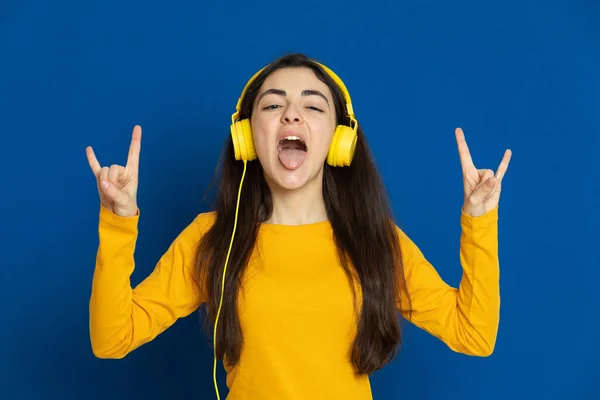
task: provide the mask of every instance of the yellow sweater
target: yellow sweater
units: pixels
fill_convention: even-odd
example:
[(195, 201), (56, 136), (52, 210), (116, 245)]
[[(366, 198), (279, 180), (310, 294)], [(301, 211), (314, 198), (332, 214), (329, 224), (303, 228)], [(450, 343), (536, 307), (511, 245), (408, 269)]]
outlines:
[[(257, 245), (261, 260), (252, 256), (239, 306), (240, 320), (244, 336), (244, 345), (239, 363), (234, 369), (227, 371), (228, 400), (281, 399), (325, 399), (366, 400), (372, 398), (369, 377), (355, 378), (347, 356), (355, 330), (351, 287), (338, 260), (329, 222), (322, 222), (300, 226), (265, 224), (260, 229)], [(149, 276), (132, 290), (129, 277), (134, 269), (134, 254), (139, 216), (120, 217), (101, 206), (99, 217), (99, 243), (90, 302), (90, 333), (93, 352), (99, 358), (120, 358), (159, 335), (178, 319), (194, 312), (205, 299), (193, 274), (198, 241), (214, 219), (212, 212), (199, 214), (172, 243)], [(413, 310), (411, 322), (440, 339), (456, 352), (486, 357), (494, 350), (499, 320), (499, 264), (497, 242), (498, 208), (476, 218), (461, 213), (460, 261), (463, 268), (460, 290), (446, 284), (408, 236), (399, 228), (406, 277)]]

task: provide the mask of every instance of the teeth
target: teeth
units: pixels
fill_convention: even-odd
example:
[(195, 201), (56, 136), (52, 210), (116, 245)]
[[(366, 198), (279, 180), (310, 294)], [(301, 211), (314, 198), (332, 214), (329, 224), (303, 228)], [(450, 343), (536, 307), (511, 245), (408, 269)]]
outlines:
[(279, 151), (281, 151), (283, 144), (283, 143), (285, 140), (289, 140), (300, 141), (303, 146), (305, 152), (306, 150), (307, 152), (307, 147), (303, 140), (299, 137), (294, 135), (289, 135), (282, 138), (279, 143), (278, 150)]

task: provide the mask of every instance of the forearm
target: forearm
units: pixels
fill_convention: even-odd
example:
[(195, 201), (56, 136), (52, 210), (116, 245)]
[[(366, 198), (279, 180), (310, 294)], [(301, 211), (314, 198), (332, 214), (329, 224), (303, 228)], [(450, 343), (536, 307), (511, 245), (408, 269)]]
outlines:
[(96, 356), (106, 358), (119, 358), (125, 356), (130, 350), (131, 345), (132, 317), (132, 289), (130, 283), (130, 277), (134, 269), (134, 255), (137, 236), (137, 217), (119, 218), (113, 215), (106, 209), (102, 209), (99, 224), (99, 244), (96, 259), (96, 265), (93, 277), (89, 308), (90, 316), (90, 337), (93, 351)]
[(462, 233), (461, 232), (460, 260), (463, 270), (463, 275), (457, 295), (457, 301), (455, 346), (462, 347), (463, 352), (475, 355), (490, 355), (494, 348), (498, 331), (500, 303), (497, 208), (486, 214), (479, 217), (473, 218), (463, 213), (461, 217)]

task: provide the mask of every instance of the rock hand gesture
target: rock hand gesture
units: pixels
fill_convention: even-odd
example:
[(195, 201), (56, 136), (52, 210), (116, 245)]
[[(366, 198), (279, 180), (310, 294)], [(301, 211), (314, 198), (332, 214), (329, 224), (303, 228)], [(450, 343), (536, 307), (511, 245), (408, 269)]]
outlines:
[(92, 171), (96, 177), (99, 194), (102, 205), (112, 212), (120, 216), (128, 217), (137, 215), (138, 208), (137, 203), (138, 176), (139, 168), (139, 159), (141, 147), (141, 127), (137, 124), (133, 130), (131, 142), (128, 155), (127, 163), (124, 167), (119, 165), (113, 165), (109, 167), (102, 167), (98, 161), (91, 146), (86, 147), (86, 154)]
[(463, 212), (468, 215), (475, 217), (480, 216), (492, 210), (498, 206), (500, 197), (502, 180), (507, 170), (512, 154), (511, 150), (507, 149), (496, 173), (490, 169), (477, 169), (474, 165), (465, 138), (464, 134), (461, 128), (457, 128), (455, 132), (462, 170), (464, 189), (464, 199)]

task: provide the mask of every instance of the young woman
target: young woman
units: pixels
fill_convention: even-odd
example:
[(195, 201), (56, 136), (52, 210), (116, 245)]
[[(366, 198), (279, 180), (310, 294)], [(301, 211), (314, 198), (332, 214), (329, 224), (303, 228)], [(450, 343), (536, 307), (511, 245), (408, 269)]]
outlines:
[(494, 349), (499, 319), (498, 205), (502, 181), (512, 153), (507, 150), (496, 173), (474, 167), (462, 130), (455, 131), (463, 171), (464, 203), (461, 209), (460, 261), (464, 272), (459, 289), (448, 286), (408, 236), (396, 225), (364, 135), (353, 114), (349, 93), (339, 78), (325, 66), (297, 53), (282, 57), (258, 72), (248, 83), (240, 98), (223, 154), (215, 211), (199, 214), (172, 243), (149, 276), (133, 290), (130, 285), (140, 214), (136, 199), (142, 128), (135, 126), (126, 166), (101, 167), (90, 146), (85, 150), (100, 193), (99, 242), (90, 303), (90, 330), (93, 353), (101, 358), (121, 358), (156, 337), (176, 321), (205, 305), (208, 325), (213, 327), (215, 359), (223, 360), (227, 373), (228, 399), (371, 399), (369, 375), (391, 361), (401, 341), (400, 315), (444, 342), (455, 352), (488, 357)]

